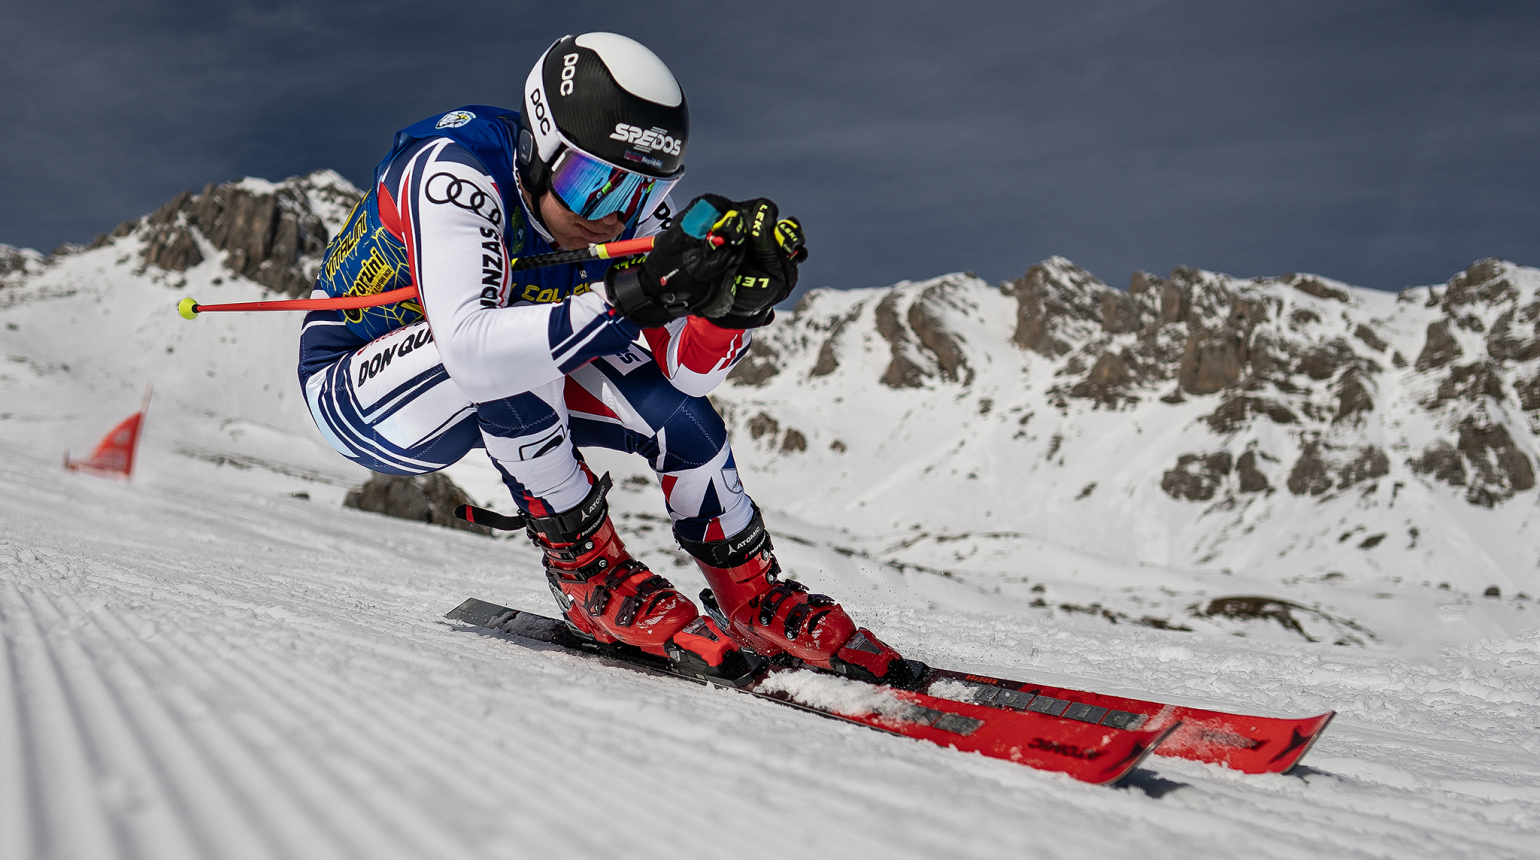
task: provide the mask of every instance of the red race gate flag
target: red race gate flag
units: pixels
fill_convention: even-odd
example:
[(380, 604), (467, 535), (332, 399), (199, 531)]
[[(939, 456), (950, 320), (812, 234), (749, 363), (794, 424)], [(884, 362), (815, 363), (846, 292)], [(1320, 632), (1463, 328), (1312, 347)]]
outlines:
[(131, 477), (140, 432), (152, 392), (152, 385), (147, 385), (140, 411), (133, 414), (113, 428), (97, 445), (87, 459), (73, 461), (65, 451), (64, 466), (71, 471), (85, 471), (97, 474), (127, 479)]

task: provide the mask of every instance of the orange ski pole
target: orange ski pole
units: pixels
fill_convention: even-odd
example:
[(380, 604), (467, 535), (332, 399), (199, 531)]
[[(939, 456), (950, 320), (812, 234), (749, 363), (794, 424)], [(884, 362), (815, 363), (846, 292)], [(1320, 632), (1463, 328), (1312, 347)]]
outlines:
[[(276, 300), (208, 305), (202, 305), (189, 296), (178, 303), (178, 312), (183, 318), (191, 320), (204, 312), (235, 312), (333, 310), (354, 309), (392, 304), (417, 298), (419, 290), (414, 286), (376, 294), (315, 299)], [(647, 253), (653, 248), (655, 236), (594, 245), (581, 249), (553, 252), (514, 260), (510, 269), (517, 271), (602, 259), (613, 259)], [(720, 237), (712, 236), (711, 241), (718, 246), (724, 242)]]

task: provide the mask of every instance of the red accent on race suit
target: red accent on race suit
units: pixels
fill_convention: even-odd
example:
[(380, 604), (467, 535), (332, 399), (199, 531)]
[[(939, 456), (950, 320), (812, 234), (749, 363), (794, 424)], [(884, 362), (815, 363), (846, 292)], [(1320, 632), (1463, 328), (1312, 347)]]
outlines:
[[(406, 248), (406, 258), (411, 280), (421, 291), (423, 282), (420, 271), (416, 232), (413, 221), (414, 211), (410, 201), (405, 201), (409, 204), (398, 208), (400, 233), (399, 237)], [(408, 189), (412, 188), (412, 170), (409, 165), (400, 181), (400, 188)], [(426, 298), (423, 304), (426, 308)]]
[(401, 218), (397, 205), (387, 185), (381, 182), (378, 187), (376, 200), (382, 225), (394, 236), (398, 239), (402, 239)]
[(733, 363), (744, 345), (744, 330), (720, 328), (702, 317), (688, 317), (676, 336), (667, 328), (646, 328), (643, 333), (655, 357), (671, 378), (681, 368), (704, 376)]
[(542, 500), (527, 493), (523, 494), (525, 505), (522, 506), (529, 515), (537, 517), (545, 517), (549, 516), (553, 513), (548, 506)]
[(569, 376), (565, 378), (564, 393), (564, 398), (569, 411), (590, 416), (597, 416), (610, 418), (619, 421), (619, 416)]
[(672, 475), (663, 474), (660, 477), (662, 489), (666, 500), (671, 498), (672, 492), (679, 477)]

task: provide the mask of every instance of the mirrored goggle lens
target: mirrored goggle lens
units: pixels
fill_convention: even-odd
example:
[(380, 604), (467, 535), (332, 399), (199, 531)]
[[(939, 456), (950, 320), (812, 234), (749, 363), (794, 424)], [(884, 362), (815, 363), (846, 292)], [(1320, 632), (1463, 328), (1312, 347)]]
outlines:
[(666, 194), (678, 178), (661, 179), (645, 176), (613, 166), (568, 148), (558, 159), (553, 169), (551, 188), (571, 211), (585, 219), (599, 220), (613, 213), (619, 213), (623, 221), (628, 221), (639, 212), (650, 198)]

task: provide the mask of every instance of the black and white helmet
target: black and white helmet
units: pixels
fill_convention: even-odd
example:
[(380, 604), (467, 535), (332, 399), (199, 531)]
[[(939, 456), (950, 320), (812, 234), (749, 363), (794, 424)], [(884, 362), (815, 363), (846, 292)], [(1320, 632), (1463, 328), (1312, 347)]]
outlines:
[(626, 220), (651, 214), (683, 172), (683, 161), (689, 129), (688, 111), (683, 92), (669, 68), (647, 48), (627, 36), (598, 32), (564, 37), (552, 45), (533, 66), (525, 85), (516, 156), (519, 181), (533, 199), (551, 190), (575, 213), (589, 219), (620, 211)]

